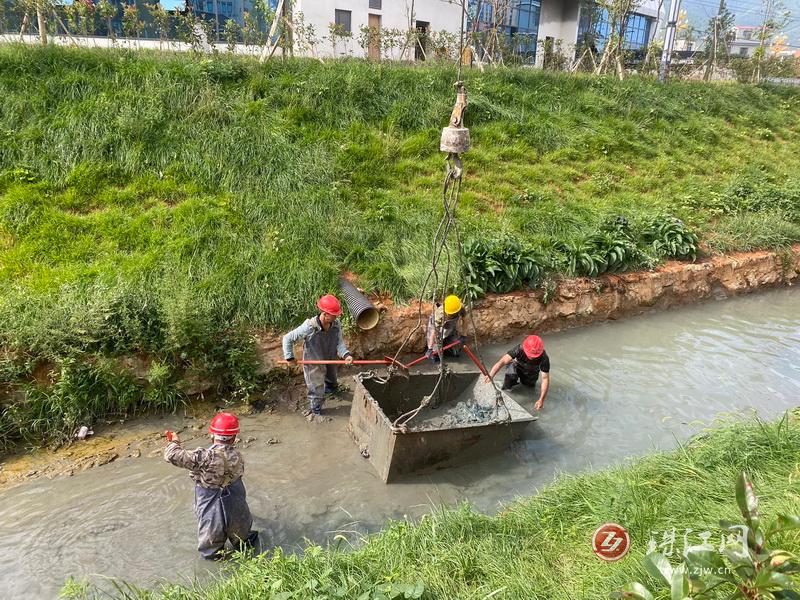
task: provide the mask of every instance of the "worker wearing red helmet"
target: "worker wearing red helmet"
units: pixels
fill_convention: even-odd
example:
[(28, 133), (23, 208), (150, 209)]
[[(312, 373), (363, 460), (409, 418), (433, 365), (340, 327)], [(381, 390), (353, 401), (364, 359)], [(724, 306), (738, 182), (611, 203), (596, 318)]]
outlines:
[[(338, 317), (343, 313), (340, 301), (334, 295), (324, 295), (316, 302), (320, 312), (317, 316), (308, 319), (300, 326), (283, 336), (282, 345), (284, 357), (290, 364), (294, 362), (294, 346), (299, 341), (304, 341), (303, 360), (336, 360), (339, 356), (351, 365), (353, 359), (344, 341)], [(321, 414), (326, 394), (335, 393), (338, 388), (338, 375), (336, 365), (303, 365), (304, 377), (308, 392), (309, 408), (305, 413), (306, 416)]]
[(537, 411), (541, 409), (549, 389), (549, 380), (550, 362), (541, 337), (534, 335), (528, 335), (522, 344), (518, 345), (502, 356), (492, 368), (484, 380), (487, 383), (497, 374), (502, 367), (506, 365), (506, 371), (501, 389), (506, 390), (510, 389), (519, 383), (534, 388), (541, 372), (542, 378), (540, 394), (533, 408)]
[(245, 547), (255, 547), (258, 541), (258, 532), (252, 530), (252, 518), (246, 499), (246, 492), (242, 479), (244, 464), (241, 454), (233, 445), (239, 432), (239, 422), (235, 415), (222, 412), (213, 417), (209, 429), (214, 444), (207, 448), (201, 447), (190, 451), (183, 448), (177, 434), (171, 431), (165, 432), (168, 444), (164, 452), (164, 459), (173, 465), (190, 470), (190, 477), (195, 483), (195, 496), (194, 507), (198, 522), (198, 550), (204, 559), (215, 560), (222, 558), (226, 541), (230, 541), (235, 550)]

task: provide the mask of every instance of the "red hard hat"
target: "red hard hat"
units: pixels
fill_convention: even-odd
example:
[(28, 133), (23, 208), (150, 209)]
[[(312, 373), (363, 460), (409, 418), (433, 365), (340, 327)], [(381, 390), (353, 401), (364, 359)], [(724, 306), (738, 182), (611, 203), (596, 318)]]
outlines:
[(541, 356), (544, 351), (544, 344), (541, 338), (536, 335), (530, 335), (525, 338), (522, 345), (523, 351), (528, 358), (535, 358)]
[(227, 436), (238, 435), (240, 430), (238, 417), (230, 413), (221, 412), (214, 416), (209, 427), (209, 432), (216, 435)]
[(342, 314), (342, 309), (340, 301), (333, 295), (328, 294), (321, 297), (317, 302), (317, 306), (321, 311), (337, 317)]

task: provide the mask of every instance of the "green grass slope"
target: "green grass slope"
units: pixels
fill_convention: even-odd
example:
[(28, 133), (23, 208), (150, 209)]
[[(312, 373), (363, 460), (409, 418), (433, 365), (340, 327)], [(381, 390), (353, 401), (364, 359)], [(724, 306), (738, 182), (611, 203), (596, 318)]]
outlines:
[[(234, 600), (255, 598), (291, 600), (412, 598), (421, 589), (424, 600), (478, 600), (490, 598), (513, 600), (601, 600), (630, 581), (640, 581), (662, 591), (658, 599), (669, 598), (669, 592), (644, 572), (640, 562), (652, 538), (676, 565), (685, 544), (700, 545), (702, 532), (711, 532), (707, 542), (718, 548), (724, 533), (718, 521), (742, 522), (734, 495), (736, 477), (744, 470), (750, 475), (760, 500), (762, 522), (770, 522), (776, 515), (800, 513), (797, 485), (800, 432), (796, 422), (785, 419), (775, 423), (735, 423), (702, 435), (675, 452), (648, 456), (629, 464), (589, 474), (561, 477), (534, 497), (519, 500), (495, 517), (484, 516), (465, 506), (458, 510), (440, 510), (423, 518), (419, 523), (393, 522), (354, 550), (334, 541), (330, 548), (311, 547), (302, 555), (284, 555), (279, 551), (244, 562), (240, 568), (210, 583), (192, 588), (176, 585), (152, 592), (127, 589), (126, 598), (185, 600)], [(606, 563), (594, 556), (590, 542), (593, 530), (608, 521), (623, 524), (629, 531), (632, 545), (629, 554), (617, 563)], [(771, 548), (800, 552), (800, 538), (795, 530), (772, 539)], [(73, 600), (96, 597), (88, 585), (74, 581), (65, 587), (66, 597)], [(733, 588), (720, 588), (719, 598), (729, 598)], [(675, 531), (675, 543), (661, 546)]]
[[(221, 390), (247, 391), (253, 382), (251, 328), (286, 327), (312, 310), (315, 297), (334, 289), (341, 270), (355, 271), (364, 287), (408, 299), (419, 289), (429, 262), (430, 240), (441, 213), (443, 162), (437, 140), (452, 108), (454, 68), (445, 66), (413, 67), (359, 62), (272, 61), (263, 66), (252, 60), (7, 45), (0, 47), (0, 345), (0, 393), (27, 397), (27, 403), (4, 409), (0, 421), (0, 442), (25, 434), (32, 440), (103, 411), (126, 411), (143, 401), (170, 407), (178, 397), (173, 384), (188, 373), (219, 373)], [(465, 157), (466, 176), (459, 213), (463, 238), (478, 244), (476, 267), (482, 289), (518, 287), (558, 273), (579, 274), (652, 266), (671, 253), (657, 238), (667, 215), (677, 216), (699, 235), (708, 252), (782, 246), (800, 239), (800, 91), (791, 88), (675, 83), (665, 86), (636, 77), (625, 80), (506, 69), (465, 73), (470, 101), (467, 116), (474, 147)], [(137, 352), (154, 359), (144, 384), (120, 373), (107, 359)], [(492, 260), (518, 248), (530, 261), (501, 284), (492, 281)], [(53, 364), (55, 387), (34, 372)], [(22, 426), (34, 420), (33, 434)], [(20, 388), (14, 381), (39, 384)]]

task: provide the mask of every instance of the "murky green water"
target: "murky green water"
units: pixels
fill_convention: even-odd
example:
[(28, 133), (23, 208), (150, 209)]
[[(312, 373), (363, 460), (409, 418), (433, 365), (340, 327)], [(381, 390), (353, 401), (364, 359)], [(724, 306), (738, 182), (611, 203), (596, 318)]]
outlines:
[[(552, 364), (552, 388), (538, 422), (531, 425), (525, 438), (502, 454), (476, 463), (384, 486), (345, 432), (350, 403), (343, 401), (334, 404), (331, 423), (308, 423), (297, 414), (259, 415), (242, 419), (243, 435), (258, 438), (244, 451), (247, 463), (245, 479), (256, 524), (269, 543), (296, 550), (305, 538), (323, 542), (339, 532), (349, 536), (379, 528), (387, 518), (419, 515), (434, 506), (467, 500), (488, 513), (518, 495), (527, 495), (551, 481), (557, 472), (597, 468), (657, 449), (667, 449), (708, 425), (720, 414), (755, 410), (768, 418), (800, 404), (800, 289), (787, 289), (632, 318), (544, 336)], [(0, 494), (0, 589), (4, 598), (54, 598), (65, 577), (103, 574), (150, 586), (162, 578), (174, 580), (204, 577), (215, 568), (196, 557), (191, 483), (185, 474), (156, 457), (122, 460), (66, 479), (33, 482)], [(484, 347), (483, 354), (490, 364), (514, 343)], [(523, 390), (511, 394), (530, 410), (533, 398)], [(194, 447), (205, 441), (198, 437), (186, 446)], [(268, 445), (269, 438), (278, 438), (281, 443)]]

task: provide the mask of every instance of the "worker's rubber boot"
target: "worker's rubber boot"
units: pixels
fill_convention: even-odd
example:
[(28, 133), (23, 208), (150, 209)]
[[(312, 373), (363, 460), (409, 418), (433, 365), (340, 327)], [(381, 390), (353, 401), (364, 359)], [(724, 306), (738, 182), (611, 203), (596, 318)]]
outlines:
[(260, 546), (259, 532), (254, 530), (250, 532), (250, 533), (247, 539), (243, 543), (244, 547), (254, 550), (255, 553), (259, 553), (261, 549)]

